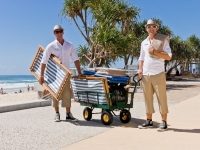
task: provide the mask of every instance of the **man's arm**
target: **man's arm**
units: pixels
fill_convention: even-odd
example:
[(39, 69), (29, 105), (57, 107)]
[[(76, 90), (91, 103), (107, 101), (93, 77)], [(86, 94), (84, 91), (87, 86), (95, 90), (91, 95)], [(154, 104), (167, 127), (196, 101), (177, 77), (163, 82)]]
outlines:
[(150, 54), (155, 55), (161, 58), (166, 60), (170, 60), (171, 58), (166, 52), (162, 52), (156, 51), (152, 45), (151, 45), (148, 50)]
[(77, 59), (74, 63), (78, 72), (78, 75), (82, 75), (80, 65), (80, 61), (78, 60)]
[(166, 40), (164, 44), (163, 51), (162, 52), (156, 51), (152, 45), (149, 47), (149, 53), (157, 56), (163, 59), (167, 60), (171, 60), (172, 55), (170, 45), (169, 47), (169, 42)]
[(40, 75), (39, 82), (41, 85), (44, 83), (44, 71), (46, 67), (46, 64), (41, 64), (41, 71)]
[(141, 44), (141, 47), (139, 59), (139, 70), (137, 72), (138, 76), (141, 77), (142, 77), (143, 73), (143, 66), (145, 55), (145, 53), (143, 49), (143, 44)]
[(137, 73), (139, 77), (142, 77), (143, 73), (143, 65), (144, 61), (140, 60), (139, 63), (139, 69)]
[(155, 55), (166, 60), (171, 60), (171, 57), (166, 53), (165, 52), (161, 52), (154, 50), (154, 55)]

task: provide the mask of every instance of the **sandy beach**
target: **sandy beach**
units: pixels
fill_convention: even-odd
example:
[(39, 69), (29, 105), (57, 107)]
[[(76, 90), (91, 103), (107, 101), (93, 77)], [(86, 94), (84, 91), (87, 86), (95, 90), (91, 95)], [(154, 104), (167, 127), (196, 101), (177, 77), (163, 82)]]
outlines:
[(0, 95), (0, 105), (2, 104), (14, 102), (25, 101), (33, 100), (37, 99), (37, 92), (35, 91), (29, 91), (31, 92), (17, 93), (12, 93)]
[[(193, 97), (199, 94), (200, 88), (200, 79), (184, 79), (186, 80), (174, 81), (167, 81), (167, 92), (168, 102), (171, 103), (177, 103), (185, 100), (191, 97)], [(17, 93), (18, 94), (12, 93), (0, 95), (0, 104), (7, 103), (23, 101), (36, 100), (37, 98), (37, 92), (35, 91), (29, 91), (31, 92)], [(134, 100), (135, 101), (144, 101), (143, 94), (144, 93), (135, 93)], [(156, 101), (156, 98), (155, 99)]]

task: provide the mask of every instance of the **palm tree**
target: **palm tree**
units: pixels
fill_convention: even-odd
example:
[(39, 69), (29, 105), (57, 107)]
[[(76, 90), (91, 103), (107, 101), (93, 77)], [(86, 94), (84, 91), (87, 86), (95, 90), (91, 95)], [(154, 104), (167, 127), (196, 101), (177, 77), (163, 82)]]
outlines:
[(191, 35), (186, 41), (188, 45), (191, 49), (192, 53), (192, 59), (193, 57), (192, 61), (197, 62), (199, 61), (200, 55), (200, 39), (194, 35)]
[[(61, 9), (61, 14), (65, 17), (69, 17), (67, 18), (72, 19), (77, 27), (81, 34), (88, 43), (90, 43), (89, 33), (88, 28), (87, 22), (88, 14), (89, 14), (88, 12), (89, 8), (90, 0), (64, 0), (63, 7), (62, 11)], [(77, 18), (79, 18), (82, 24), (80, 25)], [(83, 24), (84, 28), (82, 29), (81, 27)]]
[[(135, 38), (133, 30), (130, 26), (134, 23), (133, 18), (137, 16), (138, 12), (137, 8), (133, 7), (134, 6), (129, 7), (123, 0), (65, 0), (64, 7), (61, 14), (65, 17), (68, 17), (74, 21), (81, 34), (85, 39), (87, 43), (85, 46), (79, 46), (79, 50), (82, 61), (80, 62), (84, 62), (84, 65), (88, 64), (90, 68), (93, 67), (93, 63), (95, 63), (99, 66), (105, 66), (109, 67), (112, 62), (114, 62), (124, 54), (129, 52), (133, 44), (134, 38)], [(90, 27), (87, 22), (88, 14), (90, 14), (91, 20)], [(83, 29), (78, 23), (78, 19), (80, 19), (83, 26)]]
[(192, 56), (191, 50), (187, 43), (178, 36), (175, 36), (170, 39), (170, 45), (172, 52), (172, 59), (170, 61), (171, 65), (172, 64), (171, 68), (167, 71), (166, 75), (169, 76), (170, 76), (171, 73), (173, 69), (178, 67), (179, 65), (186, 64), (191, 60), (191, 56)]

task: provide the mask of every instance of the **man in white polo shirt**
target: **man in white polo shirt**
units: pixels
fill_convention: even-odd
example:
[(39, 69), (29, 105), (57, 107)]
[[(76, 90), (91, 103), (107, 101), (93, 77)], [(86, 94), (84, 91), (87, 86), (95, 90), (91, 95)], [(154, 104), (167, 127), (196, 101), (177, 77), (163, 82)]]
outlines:
[(146, 115), (147, 119), (145, 123), (141, 125), (138, 126), (138, 128), (143, 129), (151, 127), (153, 127), (152, 115), (155, 111), (154, 112), (153, 101), (153, 94), (156, 93), (157, 98), (159, 106), (161, 116), (162, 120), (162, 123), (158, 126), (157, 131), (165, 131), (167, 128), (167, 118), (168, 108), (167, 104), (166, 85), (166, 78), (164, 68), (164, 60), (170, 60), (172, 56), (171, 49), (167, 40), (164, 41), (163, 50), (164, 51), (157, 51), (152, 44), (152, 42), (159, 28), (159, 26), (156, 22), (155, 20), (150, 19), (145, 26), (146, 30), (148, 33), (148, 37), (142, 42), (139, 60), (139, 68), (138, 72), (137, 72), (140, 77), (142, 77), (142, 85), (144, 94), (146, 111)]
[[(44, 81), (44, 71), (45, 69), (51, 54), (55, 55), (62, 63), (65, 67), (69, 69), (70, 65), (70, 56), (73, 61), (77, 69), (79, 75), (82, 75), (81, 72), (79, 59), (77, 55), (73, 45), (69, 42), (65, 40), (64, 39), (63, 37), (64, 33), (64, 29), (59, 25), (55, 25), (53, 31), (56, 39), (54, 41), (47, 45), (47, 46), (43, 54), (42, 60), (41, 63), (41, 72), (39, 81), (41, 85)], [(62, 107), (66, 107), (66, 120), (77, 121), (77, 119), (73, 117), (73, 116), (70, 110), (71, 104), (71, 99), (73, 96), (71, 90), (72, 90), (70, 84), (71, 83), (69, 83), (64, 90), (64, 91), (61, 97), (62, 97)], [(55, 109), (56, 114), (55, 117), (54, 121), (57, 122), (61, 121), (60, 120), (59, 107), (59, 102), (55, 99), (53, 97), (53, 102), (52, 104)]]

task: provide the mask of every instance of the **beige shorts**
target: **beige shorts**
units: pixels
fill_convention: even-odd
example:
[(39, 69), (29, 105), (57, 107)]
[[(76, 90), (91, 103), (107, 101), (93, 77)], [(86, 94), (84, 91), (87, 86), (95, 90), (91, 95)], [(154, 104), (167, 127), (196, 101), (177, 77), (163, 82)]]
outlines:
[(166, 89), (166, 77), (164, 72), (163, 72), (156, 75), (146, 76), (145, 74), (142, 78), (142, 83), (143, 91), (145, 99), (145, 101), (146, 113), (151, 114), (155, 112), (153, 102), (153, 95), (155, 91), (157, 97), (159, 108), (161, 114), (167, 114), (168, 112), (167, 98)]
[[(67, 84), (64, 90), (60, 99), (61, 100), (62, 100), (61, 106), (64, 107), (69, 107), (67, 108), (71, 107), (71, 98), (73, 98), (73, 94), (71, 86), (71, 83)], [(58, 101), (54, 98), (53, 97), (52, 106), (55, 107), (59, 107), (59, 101)]]

